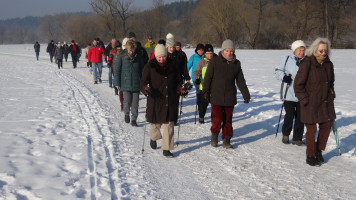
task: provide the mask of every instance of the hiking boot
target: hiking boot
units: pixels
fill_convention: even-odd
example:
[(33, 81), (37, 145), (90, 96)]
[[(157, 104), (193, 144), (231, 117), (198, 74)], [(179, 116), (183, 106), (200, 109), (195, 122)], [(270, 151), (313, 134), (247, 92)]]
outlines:
[(320, 162), (320, 163), (324, 163), (324, 159), (322, 155), (322, 151), (321, 150), (317, 150), (316, 155), (316, 160)]
[(231, 137), (225, 137), (223, 141), (223, 148), (227, 149), (232, 148), (232, 145), (230, 143)]
[(95, 80), (94, 84), (98, 84), (97, 80), (96, 82)]
[(285, 144), (289, 144), (289, 136), (287, 136), (283, 135), (282, 140), (283, 143)]
[(151, 138), (150, 143), (150, 145), (152, 149), (157, 149), (157, 142), (152, 140)]
[(311, 156), (307, 156), (306, 160), (307, 161), (305, 162), (311, 166), (313, 166), (320, 165), (320, 163), (316, 158)]
[(136, 120), (132, 120), (131, 123), (131, 124), (133, 127), (137, 127), (138, 126), (136, 122)]
[(102, 80), (100, 78), (98, 79), (101, 84), (102, 82)]
[(200, 124), (204, 124), (204, 117), (202, 118), (199, 117), (199, 122)]
[(218, 134), (212, 133), (211, 134), (211, 146), (216, 147), (218, 146)]
[(130, 123), (130, 116), (129, 115), (125, 115), (125, 123)]
[(168, 150), (163, 150), (163, 156), (171, 158), (173, 157), (173, 154)]
[(299, 140), (295, 141), (293, 140), (292, 144), (294, 145), (301, 146), (305, 144), (301, 141), (297, 141)]

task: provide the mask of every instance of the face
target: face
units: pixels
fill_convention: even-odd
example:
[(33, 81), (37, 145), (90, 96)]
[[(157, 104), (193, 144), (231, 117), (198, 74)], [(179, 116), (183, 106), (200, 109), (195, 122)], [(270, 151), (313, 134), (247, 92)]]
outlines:
[(213, 58), (213, 52), (206, 52), (205, 55), (206, 58), (210, 60)]
[(180, 46), (179, 46), (177, 46), (175, 47), (178, 52), (181, 48)]
[(173, 53), (174, 51), (174, 47), (173, 46), (169, 46), (168, 45), (167, 50), (169, 53)]
[(298, 57), (300, 59), (304, 57), (305, 53), (305, 47), (300, 47), (296, 49), (294, 53), (296, 57)]
[(116, 45), (116, 41), (111, 41), (112, 48), (113, 47), (117, 46)]
[(148, 43), (149, 41), (151, 44), (152, 40), (153, 39), (148, 39)]
[(324, 57), (328, 54), (328, 48), (327, 44), (321, 44), (323, 43), (319, 44), (318, 48), (316, 54), (317, 52), (317, 55)]
[(128, 50), (128, 54), (132, 55), (134, 52), (133, 50)]
[(167, 56), (163, 55), (159, 56), (157, 56), (156, 59), (158, 62), (158, 63), (162, 63), (161, 64), (165, 62), (167, 58)]
[(95, 40), (93, 40), (93, 45), (96, 46), (97, 45), (97, 41)]
[(200, 56), (203, 55), (204, 51), (203, 49), (199, 49), (198, 51), (197, 49), (197, 52)]
[(234, 53), (234, 50), (232, 49), (225, 49), (223, 52), (224, 57), (232, 57)]

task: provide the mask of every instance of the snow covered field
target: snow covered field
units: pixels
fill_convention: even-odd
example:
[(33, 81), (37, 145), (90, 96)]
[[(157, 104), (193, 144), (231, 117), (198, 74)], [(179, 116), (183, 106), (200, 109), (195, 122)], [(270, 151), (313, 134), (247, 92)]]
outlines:
[[(88, 69), (82, 58), (77, 69), (73, 69), (70, 60), (64, 63), (64, 70), (58, 70), (56, 65), (49, 62), (49, 56), (45, 52), (46, 44), (41, 45), (40, 61), (36, 61), (32, 43), (31, 45), (0, 45), (0, 199), (34, 200), (39, 199), (104, 199), (258, 199), (356, 199), (356, 101), (355, 76), (356, 50), (333, 50), (331, 59), (334, 63), (336, 76), (335, 89), (337, 98), (335, 103), (337, 114), (342, 155), (338, 155), (334, 136), (331, 132), (324, 156), (326, 163), (319, 167), (311, 167), (305, 163), (305, 146), (286, 145), (281, 143), (281, 131), (275, 139), (276, 128), (281, 106), (278, 93), (280, 84), (274, 77), (274, 68), (285, 56), (290, 54), (291, 50), (237, 50), (236, 54), (241, 63), (252, 97), (250, 104), (244, 104), (239, 93), (233, 117), (234, 136), (232, 140), (233, 149), (222, 149), (220, 140), (218, 149), (210, 146), (210, 105), (203, 125), (194, 124), (195, 104), (195, 95), (193, 89), (183, 103), (183, 110), (179, 141), (180, 145), (173, 151), (175, 158), (163, 158), (159, 140), (157, 150), (152, 150), (149, 146), (148, 126), (145, 134), (146, 138), (143, 155), (141, 154), (144, 132), (145, 97), (141, 95), (138, 123), (139, 127), (134, 128), (124, 122), (118, 98), (108, 86), (107, 78), (108, 68), (103, 68), (103, 84), (92, 85)], [(187, 56), (192, 55), (193, 50), (187, 49)], [(178, 127), (175, 127), (176, 140)]]

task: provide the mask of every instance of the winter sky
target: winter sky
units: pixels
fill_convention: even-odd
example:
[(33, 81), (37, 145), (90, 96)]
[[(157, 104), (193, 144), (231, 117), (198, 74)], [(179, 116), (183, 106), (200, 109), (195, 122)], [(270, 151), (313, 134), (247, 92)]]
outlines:
[[(0, 9), (0, 20), (20, 17), (33, 16), (43, 16), (47, 14), (54, 14), (64, 12), (75, 12), (82, 11), (86, 12), (91, 11), (91, 6), (88, 4), (93, 0), (0, 0), (1, 4)], [(134, 0), (133, 6), (143, 9), (152, 7), (152, 0)], [(170, 3), (179, 0), (164, 0), (165, 3)]]

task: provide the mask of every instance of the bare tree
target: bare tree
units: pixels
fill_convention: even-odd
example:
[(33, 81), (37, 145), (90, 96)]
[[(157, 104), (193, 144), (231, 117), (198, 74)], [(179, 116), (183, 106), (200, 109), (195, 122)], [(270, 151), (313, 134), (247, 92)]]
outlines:
[(53, 21), (53, 16), (47, 15), (41, 19), (39, 23), (38, 30), (39, 33), (41, 38), (45, 38), (48, 41), (54, 39), (52, 40), (57, 40), (58, 29), (56, 24), (54, 20)]

